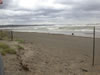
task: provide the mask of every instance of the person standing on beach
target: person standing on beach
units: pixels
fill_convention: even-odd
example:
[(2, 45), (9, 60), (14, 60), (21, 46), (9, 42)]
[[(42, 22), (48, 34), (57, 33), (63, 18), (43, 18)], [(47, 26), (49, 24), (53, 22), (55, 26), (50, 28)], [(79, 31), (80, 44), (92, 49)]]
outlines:
[(74, 33), (71, 34), (74, 35)]

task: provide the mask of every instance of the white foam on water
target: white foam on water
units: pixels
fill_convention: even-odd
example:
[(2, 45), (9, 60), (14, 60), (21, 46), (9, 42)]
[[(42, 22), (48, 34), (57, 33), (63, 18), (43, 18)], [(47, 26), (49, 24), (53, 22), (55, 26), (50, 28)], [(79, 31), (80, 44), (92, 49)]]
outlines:
[[(93, 35), (93, 26), (89, 25), (88, 26), (86, 25), (46, 25), (48, 26), (44, 25), (45, 26), (41, 25), (43, 26), (30, 26), (16, 27), (8, 27), (2, 28), (0, 29), (5, 29), (12, 30), (18, 32), (36, 32), (47, 33), (60, 34), (71, 35), (73, 33), (78, 36), (85, 36), (86, 37), (87, 36), (92, 37)], [(100, 25), (99, 25), (97, 26), (96, 27), (96, 36), (100, 36)]]

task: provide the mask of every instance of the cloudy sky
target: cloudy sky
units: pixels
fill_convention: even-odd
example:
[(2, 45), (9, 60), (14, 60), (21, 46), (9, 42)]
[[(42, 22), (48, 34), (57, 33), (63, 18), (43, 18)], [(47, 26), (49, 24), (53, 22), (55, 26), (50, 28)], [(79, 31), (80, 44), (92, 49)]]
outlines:
[(53, 24), (51, 23), (60, 24), (66, 24), (71, 23), (69, 24), (77, 23), (75, 24), (82, 23), (99, 23), (100, 17), (100, 0), (3, 0), (3, 4), (1, 5), (0, 6), (0, 24), (42, 24), (46, 23)]

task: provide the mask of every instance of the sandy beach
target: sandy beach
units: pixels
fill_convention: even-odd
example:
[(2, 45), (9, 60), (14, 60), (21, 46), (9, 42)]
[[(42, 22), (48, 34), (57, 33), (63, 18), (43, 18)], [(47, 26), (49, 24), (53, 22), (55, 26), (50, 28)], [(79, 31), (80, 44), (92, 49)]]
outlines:
[[(23, 45), (25, 48), (26, 49), (21, 52), (20, 51), (20, 56), (23, 61), (24, 64), (27, 65), (28, 69), (28, 71), (21, 70), (18, 66), (19, 66), (17, 59), (14, 59), (18, 57), (17, 56), (13, 56), (13, 57), (10, 55), (2, 57), (4, 58), (4, 63), (7, 65), (10, 65), (7, 67), (6, 65), (5, 67), (6, 74), (4, 75), (99, 75), (100, 69), (100, 58), (99, 60), (100, 54), (100, 38), (96, 39), (96, 46), (95, 61), (95, 65), (93, 68), (92, 64), (92, 60), (93, 44), (93, 40), (92, 38), (82, 37), (72, 36), (57, 34), (38, 33), (29, 33), (19, 32), (21, 33), (16, 32), (15, 34), (14, 32), (14, 38), (18, 38), (26, 41), (27, 42)], [(9, 68), (8, 70), (9, 66), (11, 66), (10, 69)], [(12, 58), (9, 58), (10, 57)], [(6, 59), (8, 60), (5, 60)], [(14, 62), (11, 62), (12, 61)], [(6, 63), (7, 62), (9, 63)]]

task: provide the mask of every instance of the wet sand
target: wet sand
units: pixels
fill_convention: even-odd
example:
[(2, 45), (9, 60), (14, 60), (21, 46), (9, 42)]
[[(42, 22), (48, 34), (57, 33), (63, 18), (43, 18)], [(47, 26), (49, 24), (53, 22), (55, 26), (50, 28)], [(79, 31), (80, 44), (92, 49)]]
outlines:
[[(96, 39), (96, 50), (95, 63), (95, 67), (92, 66), (92, 60), (93, 44), (93, 40), (92, 38), (82, 37), (72, 36), (57, 34), (38, 33), (37, 33), (14, 33), (14, 38), (18, 38), (30, 43), (30, 45), (28, 44), (24, 45), (26, 48), (26, 49), (22, 55), (21, 56), (25, 64), (27, 64), (30, 69), (30, 71), (29, 73), (21, 74), (22, 75), (94, 75), (98, 74), (99, 75), (100, 69), (100, 58), (99, 60), (100, 54), (100, 39)], [(29, 47), (29, 49), (28, 51), (27, 47)], [(13, 73), (12, 75), (14, 75)], [(15, 75), (17, 75), (16, 73)]]

